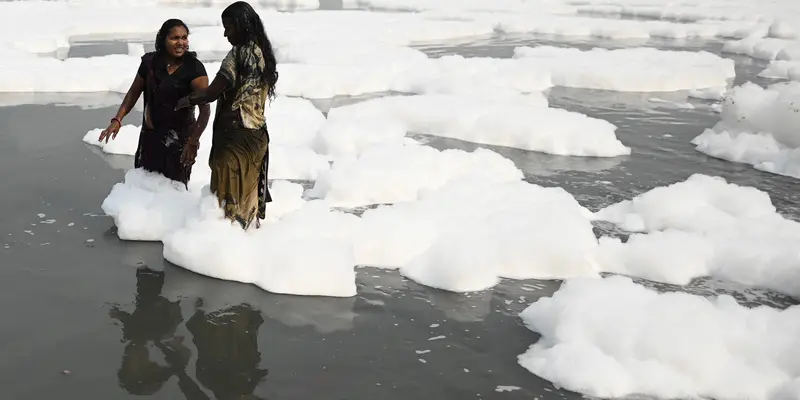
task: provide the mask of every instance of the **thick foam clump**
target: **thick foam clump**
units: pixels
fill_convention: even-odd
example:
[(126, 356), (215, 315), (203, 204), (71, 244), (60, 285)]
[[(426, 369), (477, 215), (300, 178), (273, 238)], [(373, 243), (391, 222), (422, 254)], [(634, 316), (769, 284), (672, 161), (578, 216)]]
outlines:
[(197, 273), (216, 278), (254, 284), (265, 290), (275, 293), (345, 297), (353, 296), (356, 292), (352, 242), (347, 239), (348, 227), (358, 222), (358, 216), (332, 211), (322, 203), (310, 203), (257, 230), (245, 231), (221, 217), (221, 211), (212, 197), (204, 197), (200, 215), (188, 220), (184, 228), (172, 232), (164, 238), (164, 256), (167, 260)]
[[(710, 38), (724, 35), (727, 26), (719, 23), (681, 23), (665, 21), (643, 21), (620, 19), (608, 19), (559, 14), (554, 15), (538, 13), (522, 14), (496, 13), (474, 17), (482, 19), (495, 21), (497, 30), (508, 33), (528, 33), (566, 37), (591, 37), (620, 40), (624, 39), (629, 40), (634, 39), (642, 41), (651, 38), (683, 39), (688, 38)], [(738, 29), (749, 24), (736, 21), (735, 28)]]
[(584, 51), (578, 49), (544, 46), (535, 48), (527, 47), (515, 48), (515, 58), (533, 58), (536, 64), (549, 70), (555, 85), (581, 88), (644, 92), (651, 91), (669, 91), (727, 86), (727, 79), (735, 77), (734, 61), (706, 52), (668, 51), (651, 48), (634, 48), (610, 50), (600, 48)]
[(344, 0), (342, 4), (346, 7), (369, 7), (402, 11), (514, 11), (523, 10), (531, 7), (530, 4), (522, 0), (499, 0), (488, 3), (480, 0), (444, 0), (436, 2), (431, 2), (423, 0)]
[(539, 299), (519, 315), (527, 327), (541, 335), (540, 340), (517, 358), (521, 366), (563, 388), (599, 398), (619, 398), (633, 395), (660, 398), (694, 398), (774, 400), (796, 398), (800, 369), (797, 339), (800, 334), (800, 307), (779, 310), (766, 307), (749, 308), (739, 305), (730, 295), (709, 299), (683, 293), (659, 293), (636, 284), (626, 277), (611, 277), (604, 279), (578, 279), (567, 281), (553, 296)]
[(117, 230), (117, 235), (124, 240), (134, 240), (155, 241), (160, 240), (166, 233), (176, 229), (183, 225), (187, 213), (194, 208), (199, 198), (199, 194), (188, 191), (182, 184), (166, 178), (162, 175), (145, 171), (140, 169), (134, 169), (126, 173), (124, 182), (115, 184), (103, 203), (101, 207), (105, 214), (113, 217)]
[[(358, 10), (324, 10), (294, 13), (277, 12), (272, 10), (258, 10), (276, 50), (279, 62), (338, 65), (359, 63), (388, 57), (394, 61), (402, 61), (403, 57), (414, 57), (421, 53), (404, 47), (416, 42), (439, 42), (457, 38), (492, 34), (493, 28), (492, 23), (431, 13), (401, 13)], [(200, 52), (229, 50), (230, 46), (223, 36), (223, 30), (216, 24), (212, 27), (199, 27), (192, 32), (193, 49)], [(318, 32), (327, 32), (323, 37)]]
[(713, 276), (748, 285), (764, 287), (796, 296), (800, 295), (800, 256), (796, 251), (796, 244), (800, 238), (800, 225), (779, 215), (765, 192), (728, 183), (722, 179), (703, 175), (694, 175), (685, 181), (654, 189), (631, 200), (615, 204), (597, 212), (594, 218), (615, 223), (624, 229), (640, 233), (632, 235), (626, 243), (607, 237), (601, 238), (596, 260), (603, 271), (634, 275), (653, 280), (684, 285), (696, 277)]
[(574, 198), (561, 188), (545, 188), (524, 182), (494, 182), (484, 179), (458, 179), (437, 190), (425, 192), (418, 201), (385, 206), (365, 211), (355, 239), (356, 260), (359, 264), (400, 269), (403, 274), (425, 285), (452, 291), (471, 291), (484, 289), (495, 285), (500, 277), (519, 279), (534, 278), (556, 278), (596, 275), (589, 257), (598, 245), (586, 210), (577, 203)]
[(777, 79), (789, 79), (797, 81), (800, 81), (800, 60), (796, 61), (784, 60), (775, 60), (770, 63), (768, 67), (758, 75), (759, 77)]
[(477, 143), (517, 148), (559, 155), (611, 157), (630, 153), (630, 149), (624, 146), (615, 136), (616, 127), (608, 122), (565, 110), (545, 107), (546, 101), (540, 94), (486, 97), (443, 95), (398, 96), (375, 99), (352, 105), (330, 109), (329, 120), (341, 121), (345, 120), (355, 124), (364, 118), (370, 121), (383, 120), (388, 124), (404, 126), (406, 132), (427, 134)]
[(477, 96), (492, 96), (522, 94), (543, 91), (553, 86), (551, 79), (551, 72), (536, 60), (524, 59), (509, 59), (474, 57), (467, 58), (457, 55), (449, 55), (428, 60), (426, 64), (422, 64), (399, 82), (396, 89), (403, 92), (422, 94), (471, 94)]
[(406, 127), (401, 121), (387, 120), (379, 116), (375, 117), (351, 118), (347, 115), (342, 118), (336, 118), (335, 112), (317, 133), (312, 148), (320, 154), (324, 154), (334, 159), (350, 159), (358, 157), (367, 150), (376, 145), (391, 145), (398, 146), (417, 143), (413, 139), (406, 137)]
[[(3, 41), (19, 49), (35, 53), (48, 53), (67, 48), (71, 40), (89, 37), (93, 39), (153, 39), (157, 30), (166, 19), (178, 17), (191, 27), (206, 25), (221, 25), (219, 18), (221, 9), (171, 7), (146, 1), (122, 2), (113, 5), (108, 2), (88, 1), (80, 2), (76, 1), (32, 2), (0, 2), (0, 48)], [(35, 32), (25, 32), (19, 27), (34, 20), (39, 27)], [(128, 73), (129, 79), (132, 74)], [(124, 15), (124, 19), (119, 16)], [(98, 77), (90, 74), (94, 78)]]
[[(41, 57), (25, 54), (0, 64), (4, 72), (0, 77), (0, 92), (98, 92), (107, 91), (126, 92), (140, 63), (140, 58), (127, 55), (112, 55), (100, 57), (82, 58), (70, 58), (63, 61), (52, 58)], [(0, 56), (5, 52), (0, 50)]]
[(711, 156), (731, 161), (749, 164), (763, 171), (800, 178), (800, 137), (796, 133), (795, 127), (800, 125), (800, 82), (786, 82), (772, 85), (765, 89), (753, 83), (746, 83), (730, 91), (723, 105), (721, 121), (692, 140), (697, 150)]
[(98, 146), (104, 153), (122, 155), (134, 155), (138, 146), (139, 133), (142, 127), (133, 125), (123, 125), (120, 129), (116, 138), (101, 142), (98, 140), (102, 132), (106, 128), (99, 128), (88, 131), (82, 140), (86, 143), (91, 145)]
[[(417, 50), (406, 49), (408, 53), (388, 54), (382, 57), (381, 51), (371, 54), (362, 61), (350, 59), (340, 61), (278, 64), (281, 75), (281, 92), (288, 95), (315, 98), (325, 98), (337, 95), (356, 95), (390, 91), (419, 94), (467, 94), (478, 96), (512, 95), (522, 93), (540, 92), (552, 86), (549, 72), (540, 67), (534, 60), (514, 59), (470, 58), (454, 55), (430, 59)], [(332, 51), (330, 46), (324, 51)], [(382, 45), (377, 48), (386, 48)]]
[(791, 60), (797, 60), (796, 54), (784, 52), (787, 50), (800, 46), (800, 42), (794, 40), (790, 40), (778, 38), (766, 38), (754, 36), (735, 41), (727, 42), (723, 47), (723, 51), (736, 54), (743, 54), (757, 59), (766, 60), (773, 60), (777, 58), (781, 58)]
[[(597, 247), (588, 212), (561, 188), (544, 188), (520, 181), (502, 183), (483, 178), (464, 178), (450, 182), (439, 188), (422, 192), (419, 200), (369, 209), (360, 217), (331, 210), (327, 202), (319, 200), (304, 202), (298, 199), (300, 189), (285, 188), (284, 212), (264, 223), (261, 229), (245, 232), (221, 217), (221, 212), (214, 202), (205, 198), (188, 213), (181, 228), (164, 234), (165, 257), (172, 262), (198, 273), (218, 278), (256, 284), (267, 291), (304, 295), (351, 296), (355, 294), (353, 266), (364, 265), (400, 269), (401, 273), (425, 285), (458, 292), (480, 290), (493, 286), (501, 278), (556, 278), (597, 275), (591, 257)], [(267, 215), (275, 215), (274, 205), (268, 205)]]
[(594, 215), (598, 219), (612, 222), (629, 231), (638, 232), (649, 232), (673, 228), (686, 231), (711, 232), (726, 229), (741, 219), (752, 219), (775, 214), (776, 210), (772, 204), (768, 194), (751, 187), (745, 187), (727, 183), (725, 179), (696, 174), (684, 181), (662, 187), (657, 187), (630, 200), (614, 204), (599, 211)]
[(512, 181), (522, 179), (523, 175), (513, 162), (490, 150), (478, 149), (472, 153), (453, 149), (442, 151), (426, 146), (416, 145), (377, 145), (362, 153), (358, 158), (336, 161), (331, 170), (321, 175), (308, 195), (312, 197), (323, 198), (332, 205), (342, 207), (352, 207), (380, 203), (391, 203), (416, 200), (421, 192), (438, 188), (455, 179), (484, 178), (500, 182)]
[[(103, 202), (101, 207), (105, 214), (113, 218), (118, 231), (118, 235), (122, 240), (155, 241), (162, 240), (165, 235), (181, 228), (186, 224), (187, 219), (197, 214), (198, 206), (203, 190), (188, 190), (183, 184), (170, 180), (159, 174), (146, 171), (142, 169), (132, 169), (126, 173), (124, 181), (116, 184)], [(270, 211), (267, 219), (275, 220), (284, 214), (299, 208), (303, 203), (302, 197), (303, 189), (301, 185), (282, 181), (273, 181), (270, 189), (274, 200), (269, 205)]]
[(270, 134), (270, 144), (288, 146), (312, 148), (317, 131), (326, 123), (326, 118), (309, 100), (284, 96), (277, 96), (269, 105), (265, 113), (268, 130)]

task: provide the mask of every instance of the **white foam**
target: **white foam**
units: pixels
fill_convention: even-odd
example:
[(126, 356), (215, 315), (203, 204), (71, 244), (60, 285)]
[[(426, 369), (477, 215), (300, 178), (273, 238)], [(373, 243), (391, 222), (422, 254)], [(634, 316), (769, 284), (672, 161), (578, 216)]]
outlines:
[(642, 42), (650, 38), (684, 39), (691, 38), (712, 38), (718, 36), (724, 36), (735, 30), (744, 29), (749, 35), (757, 30), (752, 24), (738, 22), (734, 24), (710, 23), (677, 23), (665, 21), (642, 21), (615, 19), (594, 18), (570, 15), (554, 15), (546, 13), (494, 13), (474, 17), (484, 20), (495, 21), (497, 30), (508, 33), (530, 33), (542, 35), (550, 35), (558, 37), (590, 37), (619, 40), (638, 40)]
[[(461, 37), (493, 34), (493, 24), (486, 21), (478, 21), (428, 13), (400, 13), (357, 10), (333, 11), (324, 10), (298, 13), (287, 13), (268, 10), (258, 10), (276, 49), (279, 62), (337, 65), (357, 63), (387, 56), (400, 61), (400, 55), (412, 55), (418, 52), (397, 47), (419, 42), (439, 42)], [(217, 26), (192, 29), (192, 48), (198, 51), (226, 51), (231, 47), (224, 38), (219, 24), (210, 24)], [(319, 32), (327, 32), (323, 37)]]
[(800, 306), (781, 311), (767, 307), (748, 308), (738, 305), (732, 297), (725, 296), (709, 299), (682, 293), (661, 294), (637, 285), (622, 276), (603, 279), (578, 279), (567, 281), (552, 297), (540, 299), (520, 314), (521, 318), (530, 329), (543, 336), (519, 358), (519, 363), (532, 372), (566, 389), (601, 398), (617, 398), (632, 395), (662, 398), (696, 398), (777, 400), (797, 393), (800, 368), (796, 361), (800, 356), (796, 343), (800, 330)]
[(353, 296), (356, 292), (352, 244), (347, 238), (348, 227), (357, 222), (358, 218), (352, 215), (331, 211), (323, 204), (311, 203), (273, 223), (266, 224), (257, 230), (245, 231), (221, 217), (221, 211), (216, 205), (216, 200), (210, 196), (204, 198), (203, 213), (198, 217), (189, 219), (184, 228), (170, 233), (164, 237), (164, 257), (171, 262), (198, 273), (211, 277), (254, 284), (269, 292), (302, 295), (313, 295), (343, 297)]
[(356, 258), (359, 264), (393, 268), (400, 267), (401, 273), (425, 285), (453, 291), (472, 291), (485, 289), (497, 283), (499, 277), (519, 279), (595, 275), (589, 256), (598, 246), (586, 210), (561, 188), (544, 188), (521, 181), (501, 183), (478, 179), (463, 179), (451, 183), (437, 190), (425, 193), (419, 201), (399, 204), (365, 211), (356, 238)]
[(747, 55), (754, 58), (765, 60), (771, 60), (776, 59), (781, 52), (785, 49), (792, 46), (796, 46), (798, 42), (791, 40), (772, 38), (749, 37), (736, 41), (732, 41), (725, 44), (723, 48), (724, 52)]
[(733, 60), (725, 59), (708, 52), (670, 51), (648, 48), (634, 48), (610, 50), (600, 48), (584, 51), (578, 49), (543, 46), (535, 48), (525, 47), (515, 48), (514, 58), (533, 58), (537, 65), (549, 69), (555, 85), (581, 88), (644, 92), (651, 91), (669, 91), (718, 87), (726, 87), (728, 79), (735, 76)]
[(311, 148), (317, 132), (326, 122), (325, 116), (307, 99), (289, 97), (285, 96), (277, 96), (268, 106), (265, 115), (270, 136), (270, 144), (277, 145)]
[(800, 61), (778, 60), (773, 60), (766, 69), (759, 73), (758, 77), (777, 79), (789, 79), (797, 81), (800, 81)]
[(657, 187), (634, 198), (614, 204), (598, 211), (595, 215), (597, 219), (612, 222), (629, 231), (638, 232), (648, 232), (672, 228), (687, 231), (708, 232), (728, 228), (739, 219), (754, 218), (775, 214), (776, 210), (770, 200), (769, 195), (754, 188), (727, 183), (724, 179), (700, 174), (695, 174), (684, 181), (661, 187)]
[(187, 212), (195, 207), (199, 198), (198, 194), (189, 191), (179, 183), (166, 178), (159, 174), (149, 172), (139, 169), (127, 171), (124, 181), (113, 186), (111, 191), (104, 201), (101, 207), (105, 214), (113, 217), (117, 230), (117, 235), (124, 240), (134, 240), (155, 241), (160, 240), (167, 233), (183, 225)]
[(629, 154), (631, 150), (617, 140), (614, 133), (616, 127), (608, 122), (565, 110), (545, 107), (546, 101), (541, 95), (482, 97), (446, 95), (421, 95), (386, 97), (331, 109), (328, 118), (335, 121), (385, 120), (390, 126), (403, 125), (407, 132), (427, 134), (483, 144), (511, 147), (560, 155), (607, 157)]
[(313, 147), (319, 154), (325, 154), (334, 159), (351, 159), (359, 156), (365, 151), (375, 145), (392, 145), (399, 146), (415, 143), (412, 139), (406, 137), (406, 127), (401, 121), (389, 120), (380, 117), (374, 118), (367, 117), (359, 118), (337, 118), (335, 112), (322, 128), (316, 134)]
[[(124, 181), (114, 185), (101, 206), (105, 214), (113, 218), (118, 230), (117, 234), (122, 240), (155, 241), (162, 240), (167, 234), (183, 227), (188, 219), (198, 212), (202, 190), (187, 190), (182, 184), (168, 179), (159, 174), (145, 171), (141, 169), (133, 169), (126, 172)], [(268, 206), (267, 220), (276, 220), (282, 215), (300, 208), (304, 202), (302, 198), (303, 189), (301, 185), (282, 181), (273, 181), (270, 190), (274, 200)]]
[(664, 187), (658, 187), (631, 200), (618, 203), (596, 212), (595, 218), (612, 222), (627, 230), (645, 233), (632, 236), (624, 245), (617, 239), (601, 238), (597, 261), (602, 270), (634, 275), (668, 283), (685, 284), (696, 277), (713, 276), (748, 285), (764, 287), (793, 295), (800, 295), (800, 256), (796, 251), (796, 244), (800, 237), (800, 224), (785, 218), (778, 214), (767, 193), (751, 188), (728, 183), (724, 179), (697, 174), (684, 181)]
[(376, 145), (361, 154), (357, 159), (336, 161), (330, 171), (321, 175), (308, 195), (312, 197), (325, 199), (331, 205), (341, 207), (352, 207), (380, 203), (392, 203), (417, 200), (422, 192), (441, 187), (451, 180), (463, 178), (484, 178), (500, 182), (512, 181), (522, 179), (523, 175), (513, 162), (490, 150), (480, 149), (470, 153), (453, 149), (442, 151), (426, 146), (414, 145)]
[(362, 217), (332, 211), (324, 201), (304, 202), (298, 198), (302, 190), (288, 183), (280, 189), (273, 183), (274, 195), (284, 204), (277, 213), (274, 204), (268, 205), (267, 214), (274, 216), (259, 229), (246, 232), (223, 219), (214, 199), (205, 191), (201, 200), (192, 207), (185, 208), (182, 226), (163, 234), (164, 255), (170, 261), (198, 273), (222, 279), (252, 283), (268, 291), (305, 295), (352, 296), (355, 292), (353, 268), (357, 264), (399, 269), (401, 273), (423, 284), (453, 291), (472, 291), (491, 287), (502, 277), (518, 279), (582, 276), (596, 276), (591, 256), (596, 252), (597, 244), (589, 218), (590, 213), (561, 188), (544, 188), (523, 182), (498, 183), (485, 179), (465, 178), (451, 182), (440, 188), (424, 192), (418, 201), (408, 202), (366, 210)]
[(800, 122), (800, 82), (776, 83), (765, 89), (755, 84), (749, 82), (732, 90), (728, 95), (723, 105), (721, 121), (692, 140), (698, 151), (722, 159), (750, 164), (759, 170), (800, 178), (800, 138), (794, 129)]
[[(62, 49), (69, 48), (69, 41), (90, 37), (94, 39), (143, 39), (152, 40), (161, 24), (169, 18), (180, 18), (191, 27), (206, 25), (221, 25), (219, 18), (222, 9), (196, 8), (180, 8), (137, 2), (123, 2), (116, 4), (105, 2), (52, 2), (0, 2), (0, 47), (4, 47), (3, 42), (19, 49), (36, 53), (47, 53)], [(35, 32), (25, 32), (19, 27), (34, 21), (41, 27)], [(125, 15), (125, 19), (120, 19), (119, 15)]]
[(139, 134), (142, 127), (133, 125), (123, 125), (120, 129), (115, 139), (111, 139), (102, 142), (98, 141), (101, 133), (105, 128), (99, 128), (88, 131), (82, 140), (88, 144), (97, 146), (105, 153), (123, 155), (134, 155), (138, 145)]
[(518, 10), (529, 8), (530, 4), (522, 0), (500, 0), (491, 2), (487, 2), (479, 0), (444, 0), (433, 2), (422, 0), (344, 0), (342, 4), (346, 7), (366, 7), (391, 10), (404, 11), (490, 11), (505, 11)]
[[(0, 92), (96, 92), (107, 91), (126, 92), (134, 75), (140, 63), (140, 58), (126, 55), (112, 55), (100, 57), (82, 58), (70, 58), (63, 61), (51, 58), (17, 54), (0, 63), (3, 73), (0, 77)], [(0, 56), (8, 52), (0, 48)]]

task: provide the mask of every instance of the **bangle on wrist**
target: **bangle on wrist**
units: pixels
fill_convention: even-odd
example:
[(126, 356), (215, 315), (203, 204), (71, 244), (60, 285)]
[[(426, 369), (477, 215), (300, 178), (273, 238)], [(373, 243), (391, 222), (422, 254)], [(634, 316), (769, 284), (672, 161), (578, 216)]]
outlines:
[(116, 117), (113, 117), (111, 120), (111, 122), (117, 122), (121, 128), (122, 125), (122, 121)]

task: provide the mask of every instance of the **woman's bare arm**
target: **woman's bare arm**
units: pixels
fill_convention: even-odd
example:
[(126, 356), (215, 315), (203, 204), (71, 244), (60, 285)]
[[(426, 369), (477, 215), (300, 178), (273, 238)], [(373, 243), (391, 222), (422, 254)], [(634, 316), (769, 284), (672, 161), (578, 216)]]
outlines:
[[(210, 107), (208, 103), (204, 103), (199, 105), (199, 113), (197, 121), (193, 127), (192, 131), (189, 137), (189, 143), (195, 144), (199, 144), (199, 139), (206, 128), (210, 117)], [(208, 87), (208, 76), (202, 76), (193, 80), (191, 84), (194, 92), (205, 91)]]
[(108, 142), (109, 139), (115, 139), (121, 127), (123, 118), (132, 110), (145, 88), (145, 80), (137, 73), (118, 110), (115, 116), (111, 121), (108, 127), (102, 131), (98, 140)]
[(145, 87), (145, 80), (137, 73), (118, 110), (115, 118), (120, 121), (134, 108)]

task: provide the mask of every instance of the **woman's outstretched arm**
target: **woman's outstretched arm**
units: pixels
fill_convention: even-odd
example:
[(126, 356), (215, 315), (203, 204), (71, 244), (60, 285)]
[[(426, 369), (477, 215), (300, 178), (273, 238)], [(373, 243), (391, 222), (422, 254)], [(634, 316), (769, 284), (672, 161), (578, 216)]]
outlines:
[(98, 141), (108, 141), (109, 137), (115, 139), (120, 129), (123, 118), (133, 109), (144, 89), (145, 85), (145, 80), (137, 73), (118, 110), (115, 116), (111, 121), (108, 127), (102, 131)]
[(195, 90), (193, 93), (179, 100), (175, 109), (176, 110), (196, 105), (201, 105), (216, 101), (228, 86), (229, 82), (227, 78), (217, 74), (211, 84), (207, 88)]

